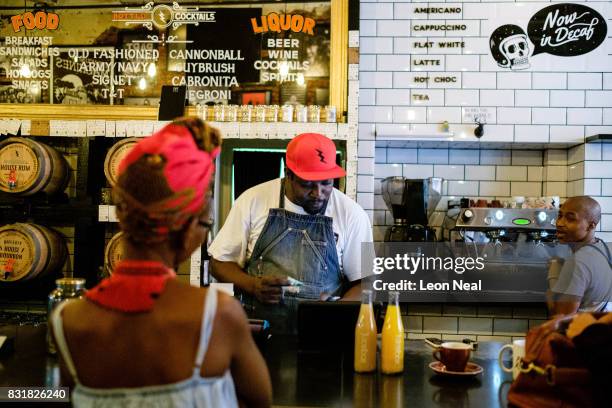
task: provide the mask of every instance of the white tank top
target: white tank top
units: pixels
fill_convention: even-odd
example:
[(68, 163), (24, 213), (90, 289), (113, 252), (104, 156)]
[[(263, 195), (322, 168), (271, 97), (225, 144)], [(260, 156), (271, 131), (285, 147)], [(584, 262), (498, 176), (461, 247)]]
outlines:
[(69, 352), (65, 338), (61, 313), (63, 309), (70, 301), (65, 301), (56, 307), (51, 316), (57, 346), (75, 383), (75, 387), (72, 394), (72, 402), (74, 407), (83, 408), (107, 408), (166, 407), (238, 407), (237, 399), (233, 380), (229, 368), (222, 376), (214, 377), (201, 377), (200, 373), (212, 331), (212, 327), (217, 305), (217, 291), (213, 288), (209, 288), (205, 302), (200, 334), (200, 339), (192, 376), (186, 380), (169, 384), (139, 387), (135, 388), (93, 388), (82, 385), (79, 380), (74, 363)]

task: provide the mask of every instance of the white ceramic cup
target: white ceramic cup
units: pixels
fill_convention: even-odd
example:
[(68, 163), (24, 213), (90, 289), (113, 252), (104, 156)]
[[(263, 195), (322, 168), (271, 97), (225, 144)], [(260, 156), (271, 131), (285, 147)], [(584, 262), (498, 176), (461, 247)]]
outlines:
[[(512, 344), (507, 344), (502, 347), (499, 352), (498, 359), (499, 364), (502, 370), (506, 372), (512, 372), (513, 379), (516, 379), (520, 372), (519, 368), (521, 362), (521, 358), (525, 356), (525, 339), (513, 340)], [(512, 367), (505, 366), (502, 359), (505, 349), (510, 349), (512, 353)]]
[(546, 208), (551, 209), (558, 209), (560, 204), (560, 197), (558, 196), (546, 196), (545, 199)]

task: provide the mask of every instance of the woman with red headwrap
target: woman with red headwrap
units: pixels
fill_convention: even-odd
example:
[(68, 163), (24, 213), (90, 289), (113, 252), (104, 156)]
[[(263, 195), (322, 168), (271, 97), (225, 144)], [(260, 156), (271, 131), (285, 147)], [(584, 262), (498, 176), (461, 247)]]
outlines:
[(176, 281), (175, 272), (179, 263), (187, 259), (204, 241), (208, 233), (208, 195), (220, 142), (219, 134), (196, 119), (183, 119), (168, 125), (152, 136), (139, 141), (120, 164), (118, 181), (114, 191), (121, 228), (127, 238), (124, 242), (125, 259), (117, 265), (111, 276), (89, 291), (84, 300), (67, 301), (58, 306), (51, 317), (54, 334), (65, 372), (75, 385), (72, 396), (73, 406), (84, 407), (230, 407), (238, 405), (238, 400), (249, 406), (269, 406), (271, 397), (271, 386), (267, 368), (250, 334), (245, 314), (237, 301), (213, 289), (196, 288)]

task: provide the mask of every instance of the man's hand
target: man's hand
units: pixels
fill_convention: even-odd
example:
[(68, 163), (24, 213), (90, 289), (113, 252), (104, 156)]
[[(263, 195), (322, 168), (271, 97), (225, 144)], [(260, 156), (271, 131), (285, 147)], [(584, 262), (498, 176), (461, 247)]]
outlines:
[(276, 304), (280, 303), (282, 291), (281, 287), (291, 285), (286, 277), (278, 276), (265, 276), (260, 278), (255, 278), (255, 282), (253, 290), (253, 295), (261, 302), (265, 304)]

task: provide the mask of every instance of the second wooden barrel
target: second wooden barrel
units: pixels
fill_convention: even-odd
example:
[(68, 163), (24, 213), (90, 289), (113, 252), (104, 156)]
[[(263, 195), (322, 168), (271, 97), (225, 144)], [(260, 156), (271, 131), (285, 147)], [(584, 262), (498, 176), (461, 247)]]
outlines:
[(64, 157), (53, 148), (43, 143), (30, 139), (15, 137), (10, 137), (0, 142), (0, 191), (20, 195), (30, 195), (40, 192), (51, 194), (63, 191), (67, 186), (70, 176), (69, 167)]
[(121, 161), (128, 153), (131, 149), (140, 139), (138, 138), (129, 138), (120, 141), (112, 146), (106, 154), (104, 165), (104, 171), (106, 178), (111, 186), (114, 186), (118, 178), (118, 169)]
[(67, 256), (67, 249), (65, 241), (60, 234), (49, 228), (35, 224), (17, 223), (0, 227), (0, 282), (6, 282), (27, 281), (39, 276), (59, 270), (64, 264)]
[(120, 233), (115, 234), (107, 244), (105, 250), (104, 262), (105, 264), (105, 271), (106, 275), (111, 275), (115, 267), (124, 257), (123, 232), (118, 232)]

